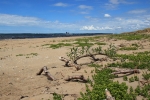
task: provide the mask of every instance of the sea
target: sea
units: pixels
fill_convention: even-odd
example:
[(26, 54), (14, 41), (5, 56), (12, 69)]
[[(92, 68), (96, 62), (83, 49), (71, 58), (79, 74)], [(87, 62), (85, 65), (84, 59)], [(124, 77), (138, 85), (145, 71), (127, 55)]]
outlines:
[(109, 35), (114, 33), (0, 33), (0, 40), (7, 39), (20, 39), (35, 38), (48, 38), (63, 37), (67, 37), (82, 36), (87, 36), (102, 35)]

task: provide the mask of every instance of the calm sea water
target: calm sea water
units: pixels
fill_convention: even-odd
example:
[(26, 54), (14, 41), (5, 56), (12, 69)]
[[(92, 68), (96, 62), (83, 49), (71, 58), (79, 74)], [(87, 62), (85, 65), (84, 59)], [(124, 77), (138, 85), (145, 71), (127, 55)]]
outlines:
[(113, 33), (74, 33), (70, 34), (62, 33), (57, 33), (43, 34), (45, 33), (41, 34), (43, 33), (38, 34), (32, 33), (17, 33), (5, 34), (1, 33), (0, 36), (0, 40), (5, 39), (19, 39), (34, 38), (45, 38), (60, 37), (66, 37), (81, 36), (86, 36), (101, 35), (108, 35)]

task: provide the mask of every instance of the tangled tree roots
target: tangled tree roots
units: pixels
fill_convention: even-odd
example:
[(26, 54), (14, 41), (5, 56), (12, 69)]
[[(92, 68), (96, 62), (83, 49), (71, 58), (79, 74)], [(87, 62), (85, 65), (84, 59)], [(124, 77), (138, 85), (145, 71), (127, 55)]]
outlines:
[(94, 59), (94, 63), (96, 61), (107, 61), (107, 58), (100, 58), (102, 59), (96, 58), (92, 55), (83, 55), (85, 56), (77, 57), (77, 59), (75, 59), (72, 63), (72, 61), (67, 59), (63, 57), (59, 57), (59, 61), (60, 60), (65, 62), (65, 66), (70, 67), (75, 67), (77, 69), (75, 70), (80, 70), (81, 69), (81, 65), (93, 63), (93, 62), (86, 63), (82, 64), (77, 64), (77, 60), (78, 60), (84, 57), (94, 57), (95, 61)]

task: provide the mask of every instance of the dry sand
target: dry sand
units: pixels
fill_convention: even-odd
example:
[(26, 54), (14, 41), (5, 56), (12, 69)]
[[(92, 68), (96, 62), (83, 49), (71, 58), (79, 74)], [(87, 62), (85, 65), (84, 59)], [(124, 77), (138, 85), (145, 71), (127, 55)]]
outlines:
[[(57, 92), (55, 93), (62, 94), (71, 94), (64, 97), (64, 100), (76, 100), (79, 96), (80, 98), (80, 92), (85, 92), (85, 83), (79, 82), (67, 82), (63, 79), (69, 75), (83, 75), (87, 78), (89, 75), (90, 79), (92, 74), (91, 71), (95, 68), (88, 67), (85, 65), (86, 66), (82, 66), (81, 70), (77, 71), (72, 67), (64, 67), (65, 63), (59, 60), (58, 57), (61, 56), (68, 58), (67, 57), (66, 53), (69, 51), (69, 47), (62, 47), (58, 49), (53, 49), (44, 47), (41, 45), (48, 44), (52, 44), (61, 42), (61, 40), (67, 39), (71, 39), (80, 38), (78, 37), (68, 37), (64, 38), (54, 38), (32, 39), (17, 39), (1, 40), (0, 43), (0, 100), (48, 100), (53, 100), (53, 96), (52, 93)], [(108, 40), (104, 38), (102, 40), (98, 40), (104, 42), (108, 44), (102, 47), (107, 48), (110, 43), (115, 43), (113, 44), (117, 46), (122, 43), (127, 44), (136, 43), (140, 42), (143, 46), (142, 49), (134, 51), (119, 51), (118, 53), (130, 54), (130, 53), (142, 51), (149, 51), (150, 49), (150, 45), (149, 41), (143, 42), (145, 41), (135, 41), (115, 40)], [(54, 81), (48, 80), (44, 73), (41, 75), (37, 76), (36, 74), (43, 66), (47, 66), (49, 71), (54, 77), (58, 79), (59, 80)], [(134, 82), (132, 83), (127, 83), (127, 84), (135, 87), (138, 84)], [(86, 62), (90, 59), (82, 59), (79, 63)], [(107, 62), (100, 62), (103, 64), (109, 63), (113, 61), (111, 60)], [(39, 54), (37, 56), (31, 55), (30, 56), (31, 53), (35, 53)], [(124, 81), (121, 79), (123, 78), (118, 79), (114, 79), (120, 82)], [(20, 54), (25, 54), (22, 56), (16, 56)], [(87, 73), (84, 73), (86, 69)], [(24, 96), (24, 98), (20, 98)]]

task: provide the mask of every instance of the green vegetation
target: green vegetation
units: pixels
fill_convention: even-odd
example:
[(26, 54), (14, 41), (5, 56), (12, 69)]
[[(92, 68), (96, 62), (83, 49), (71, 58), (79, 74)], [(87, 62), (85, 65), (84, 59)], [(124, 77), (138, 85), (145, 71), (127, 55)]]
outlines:
[(85, 42), (77, 42), (73, 43), (76, 44), (78, 48), (79, 47), (83, 47), (88, 46), (89, 47), (93, 45), (93, 43)]
[(119, 82), (113, 82), (111, 79), (114, 77), (109, 74), (113, 71), (110, 69), (103, 69), (100, 71), (96, 69), (96, 71), (95, 69), (96, 73), (97, 74), (93, 75), (93, 79), (95, 84), (93, 84), (93, 88), (94, 89), (90, 90), (88, 85), (86, 85), (86, 93), (82, 93), (81, 91), (80, 95), (81, 93), (81, 98), (78, 98), (78, 100), (102, 100), (106, 99), (105, 91), (106, 87), (111, 93), (114, 98), (115, 96), (115, 100), (131, 100), (135, 99), (135, 96), (130, 94), (131, 93), (127, 93), (128, 86), (124, 83), (119, 84)]
[(98, 45), (106, 45), (106, 43), (98, 42), (94, 43)]
[(59, 43), (57, 44), (47, 44), (41, 45), (48, 48), (56, 49), (59, 48), (66, 46), (72, 46), (72, 44), (68, 43)]
[(137, 50), (139, 48), (135, 47), (123, 47), (118, 50)]
[(134, 76), (135, 81), (139, 81), (139, 78), (136, 76)]
[[(100, 37), (101, 39), (100, 35), (95, 37), (80, 38), (73, 40), (76, 41), (72, 44), (73, 46), (67, 54), (70, 60), (74, 61), (77, 58), (83, 55), (92, 54), (103, 54), (107, 56), (112, 59), (118, 59), (122, 62), (120, 63), (117, 62), (113, 63), (109, 63), (107, 68), (102, 68), (102, 66), (94, 63), (87, 65), (90, 67), (95, 67), (95, 70), (91, 70), (91, 73), (94, 73), (93, 77), (92, 75), (93, 81), (89, 80), (89, 81), (86, 85), (85, 83), (86, 88), (86, 92), (84, 93), (80, 92), (81, 97), (77, 99), (80, 100), (102, 100), (106, 99), (105, 90), (107, 88), (115, 99), (116, 100), (136, 100), (136, 97), (139, 95), (143, 96), (144, 99), (146, 99), (150, 100), (150, 93), (149, 95), (150, 88), (150, 84), (147, 84), (142, 87), (138, 86), (137, 87), (136, 89), (133, 89), (133, 87), (128, 87), (125, 82), (121, 83), (113, 81), (113, 80), (115, 76), (111, 74), (114, 71), (108, 68), (109, 67), (116, 67), (134, 69), (136, 68), (141, 69), (146, 69), (146, 68), (150, 70), (150, 52), (146, 51), (132, 54), (117, 54), (116, 49), (116, 47), (112, 44), (110, 44), (108, 48), (104, 50), (101, 47), (101, 45), (106, 45), (106, 43), (97, 42)], [(116, 34), (118, 35), (113, 35), (106, 37), (112, 39), (121, 39), (130, 41), (133, 40), (137, 40), (146, 39), (150, 38), (150, 35), (140, 34)], [(119, 50), (136, 50), (140, 47), (139, 44), (134, 43), (130, 45), (132, 46), (127, 47), (123, 47)], [(124, 76), (122, 80), (132, 82), (139, 81), (139, 77), (138, 76), (134, 76), (130, 77)], [(150, 73), (146, 72), (142, 74), (142, 75), (145, 80), (149, 80), (150, 78)], [(61, 100), (61, 96), (57, 94), (53, 95), (59, 99), (53, 99), (56, 100)], [(57, 48), (64, 46), (64, 45), (60, 44), (62, 45), (55, 44), (57, 45), (52, 45)], [(84, 70), (86, 74), (87, 72), (88, 71)], [(101, 70), (98, 70), (98, 68), (101, 68)], [(98, 47), (92, 47), (94, 46), (92, 45), (96, 46)]]
[(24, 54), (17, 54), (19, 55), (15, 55), (18, 56), (24, 56)]
[(90, 67), (101, 68), (103, 66), (101, 65), (100, 65), (92, 63), (92, 64), (87, 65)]
[(110, 43), (109, 48), (106, 49), (105, 52), (106, 55), (111, 58), (115, 56), (116, 54), (116, 48), (112, 43), (111, 45)]
[(56, 44), (51, 44), (49, 48), (55, 49), (66, 46), (72, 46), (72, 44), (66, 43), (60, 43)]
[(129, 78), (129, 82), (134, 82), (135, 81), (134, 77), (130, 77), (132, 78)]
[(150, 73), (149, 73), (146, 71), (145, 73), (144, 71), (142, 75), (144, 79), (148, 81), (150, 78)]
[(118, 39), (123, 40), (128, 40), (129, 41), (134, 40), (138, 40), (150, 38), (150, 35), (142, 34), (118, 34), (114, 35), (111, 35), (110, 38)]
[(60, 95), (56, 93), (54, 93), (53, 96), (53, 100), (62, 100), (62, 99), (61, 95)]
[[(124, 68), (133, 68), (131, 69), (138, 67), (136, 68), (143, 69), (148, 68), (149, 70), (150, 61), (149, 63), (150, 59), (150, 52), (146, 51), (145, 52), (141, 52), (133, 54), (125, 55), (127, 54), (116, 54), (115, 57), (118, 57), (122, 60), (124, 61), (121, 63), (112, 63), (107, 66), (111, 67), (119, 67), (117, 66)], [(127, 60), (128, 58), (129, 62), (125, 62), (125, 60)]]
[(15, 56), (28, 56), (25, 58), (29, 58), (29, 56), (37, 56), (39, 54), (37, 53), (32, 53), (28, 54), (19, 54)]
[(123, 79), (124, 81), (128, 81), (128, 80), (127, 76), (124, 76)]

